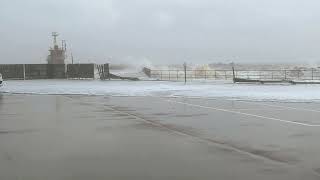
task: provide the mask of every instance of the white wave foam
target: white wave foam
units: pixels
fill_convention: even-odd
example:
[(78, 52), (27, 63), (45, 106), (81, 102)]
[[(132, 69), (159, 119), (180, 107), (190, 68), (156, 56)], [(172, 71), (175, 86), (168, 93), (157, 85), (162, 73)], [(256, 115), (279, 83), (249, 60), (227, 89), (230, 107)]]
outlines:
[(4, 86), (0, 88), (0, 92), (9, 93), (45, 94), (66, 94), (89, 95), (107, 95), (130, 96), (166, 96), (170, 97), (179, 96), (191, 97), (214, 98), (222, 98), (244, 100), (252, 100), (259, 101), (263, 100), (274, 101), (288, 101), (301, 102), (320, 101), (320, 85), (269, 85), (247, 84), (233, 84), (229, 82), (219, 81), (221, 82), (191, 82), (186, 85), (181, 82), (140, 81), (136, 81), (132, 82), (128, 81), (111, 81), (61, 80), (28, 80), (26, 81), (7, 81)]

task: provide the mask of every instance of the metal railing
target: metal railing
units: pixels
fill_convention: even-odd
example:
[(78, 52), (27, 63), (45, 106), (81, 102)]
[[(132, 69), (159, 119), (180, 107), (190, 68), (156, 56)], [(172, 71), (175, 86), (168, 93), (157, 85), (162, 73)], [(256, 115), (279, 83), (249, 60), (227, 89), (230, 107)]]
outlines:
[[(234, 75), (238, 78), (248, 79), (255, 80), (299, 80), (303, 81), (310, 80), (320, 80), (320, 70), (316, 69), (310, 69), (306, 70), (236, 70)], [(186, 76), (188, 80), (195, 80), (199, 79), (210, 80), (233, 80), (233, 74), (232, 70), (187, 70), (186, 72)], [(185, 72), (182, 70), (151, 70), (151, 77), (158, 80), (175, 81), (183, 81), (185, 76)]]

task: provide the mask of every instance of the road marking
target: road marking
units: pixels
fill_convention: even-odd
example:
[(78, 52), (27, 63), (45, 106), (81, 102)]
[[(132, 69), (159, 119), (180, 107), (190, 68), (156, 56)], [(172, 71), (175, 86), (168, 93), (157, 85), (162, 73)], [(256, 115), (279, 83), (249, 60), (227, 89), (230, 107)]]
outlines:
[(212, 98), (208, 97), (210, 98), (200, 97), (191, 97), (181, 96), (177, 96), (173, 98), (179, 98), (196, 99), (203, 99), (208, 100), (225, 101), (232, 101), (244, 103), (250, 104), (263, 105), (271, 107), (283, 108), (284, 109), (289, 109), (302, 111), (306, 111), (320, 113), (320, 110), (309, 109), (303, 108), (297, 108), (288, 106), (272, 105), (263, 103), (263, 101), (261, 102), (256, 102), (248, 101), (240, 99), (234, 99), (236, 100), (230, 99), (222, 100), (218, 98)]
[(195, 104), (188, 103), (177, 101), (172, 100), (168, 100), (166, 101), (171, 102), (186, 105), (190, 106), (203, 108), (208, 109), (210, 109), (218, 111), (226, 112), (230, 113), (243, 115), (248, 116), (255, 117), (259, 118), (264, 119), (286, 123), (303, 126), (312, 127), (320, 127), (320, 125), (318, 124), (311, 124), (298, 122), (286, 120), (264, 116), (253, 114), (236, 111), (225, 109), (212, 107), (208, 106), (204, 106)]
[(287, 109), (261, 109), (259, 108), (255, 109), (251, 108), (253, 109), (247, 109), (235, 108), (231, 108), (231, 110), (246, 111), (283, 111)]
[(312, 109), (298, 108), (288, 106), (274, 105), (262, 103), (251, 102), (243, 101), (239, 100), (241, 101), (238, 101), (238, 102), (250, 104), (262, 105), (264, 106), (275, 107), (285, 109), (290, 109), (295, 110), (306, 111), (320, 113), (320, 111)]
[(143, 122), (149, 123), (155, 126), (157, 126), (161, 128), (166, 129), (178, 135), (190, 137), (194, 139), (196, 139), (202, 142), (209, 143), (214, 145), (218, 147), (225, 148), (241, 154), (247, 155), (252, 158), (257, 159), (267, 160), (283, 164), (283, 163), (287, 164), (286, 162), (275, 160), (268, 157), (263, 156), (259, 155), (249, 152), (237, 147), (232, 146), (227, 144), (221, 143), (218, 142), (208, 138), (204, 138), (199, 136), (195, 136), (185, 132), (182, 132), (178, 130), (170, 128), (159, 122), (156, 122), (139, 116), (125, 111), (119, 110), (115, 108), (107, 106), (104, 103), (105, 107), (106, 108), (112, 110), (115, 112), (127, 114), (127, 115), (135, 118), (138, 120), (145, 121)]

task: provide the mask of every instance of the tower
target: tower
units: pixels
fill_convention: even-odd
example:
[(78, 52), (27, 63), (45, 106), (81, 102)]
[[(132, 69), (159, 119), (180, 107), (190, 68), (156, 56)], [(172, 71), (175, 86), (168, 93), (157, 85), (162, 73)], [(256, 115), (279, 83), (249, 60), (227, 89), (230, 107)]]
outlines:
[(56, 32), (52, 32), (53, 42), (53, 48), (52, 46), (49, 50), (49, 54), (47, 58), (48, 64), (65, 64), (65, 59), (66, 45), (65, 41), (62, 41), (61, 49), (58, 45), (57, 42), (57, 37), (60, 35)]
[(56, 32), (52, 32), (53, 40), (53, 45), (56, 46), (57, 44), (57, 36), (58, 36), (60, 35)]

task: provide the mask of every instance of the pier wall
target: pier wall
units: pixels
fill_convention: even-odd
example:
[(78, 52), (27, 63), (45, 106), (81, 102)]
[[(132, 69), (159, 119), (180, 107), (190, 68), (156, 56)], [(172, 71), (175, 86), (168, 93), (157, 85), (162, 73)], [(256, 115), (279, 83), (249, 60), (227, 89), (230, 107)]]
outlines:
[(94, 64), (38, 64), (0, 64), (0, 72), (3, 76), (4, 79), (60, 79), (65, 79), (69, 78), (76, 79), (84, 79), (94, 78), (94, 68), (95, 68)]
[(0, 64), (0, 72), (3, 76), (4, 79), (23, 79), (24, 77), (24, 65), (22, 64)]
[(72, 79), (76, 79), (78, 78), (83, 79), (94, 78), (94, 73), (95, 65), (93, 64), (68, 64), (67, 67), (67, 77)]

